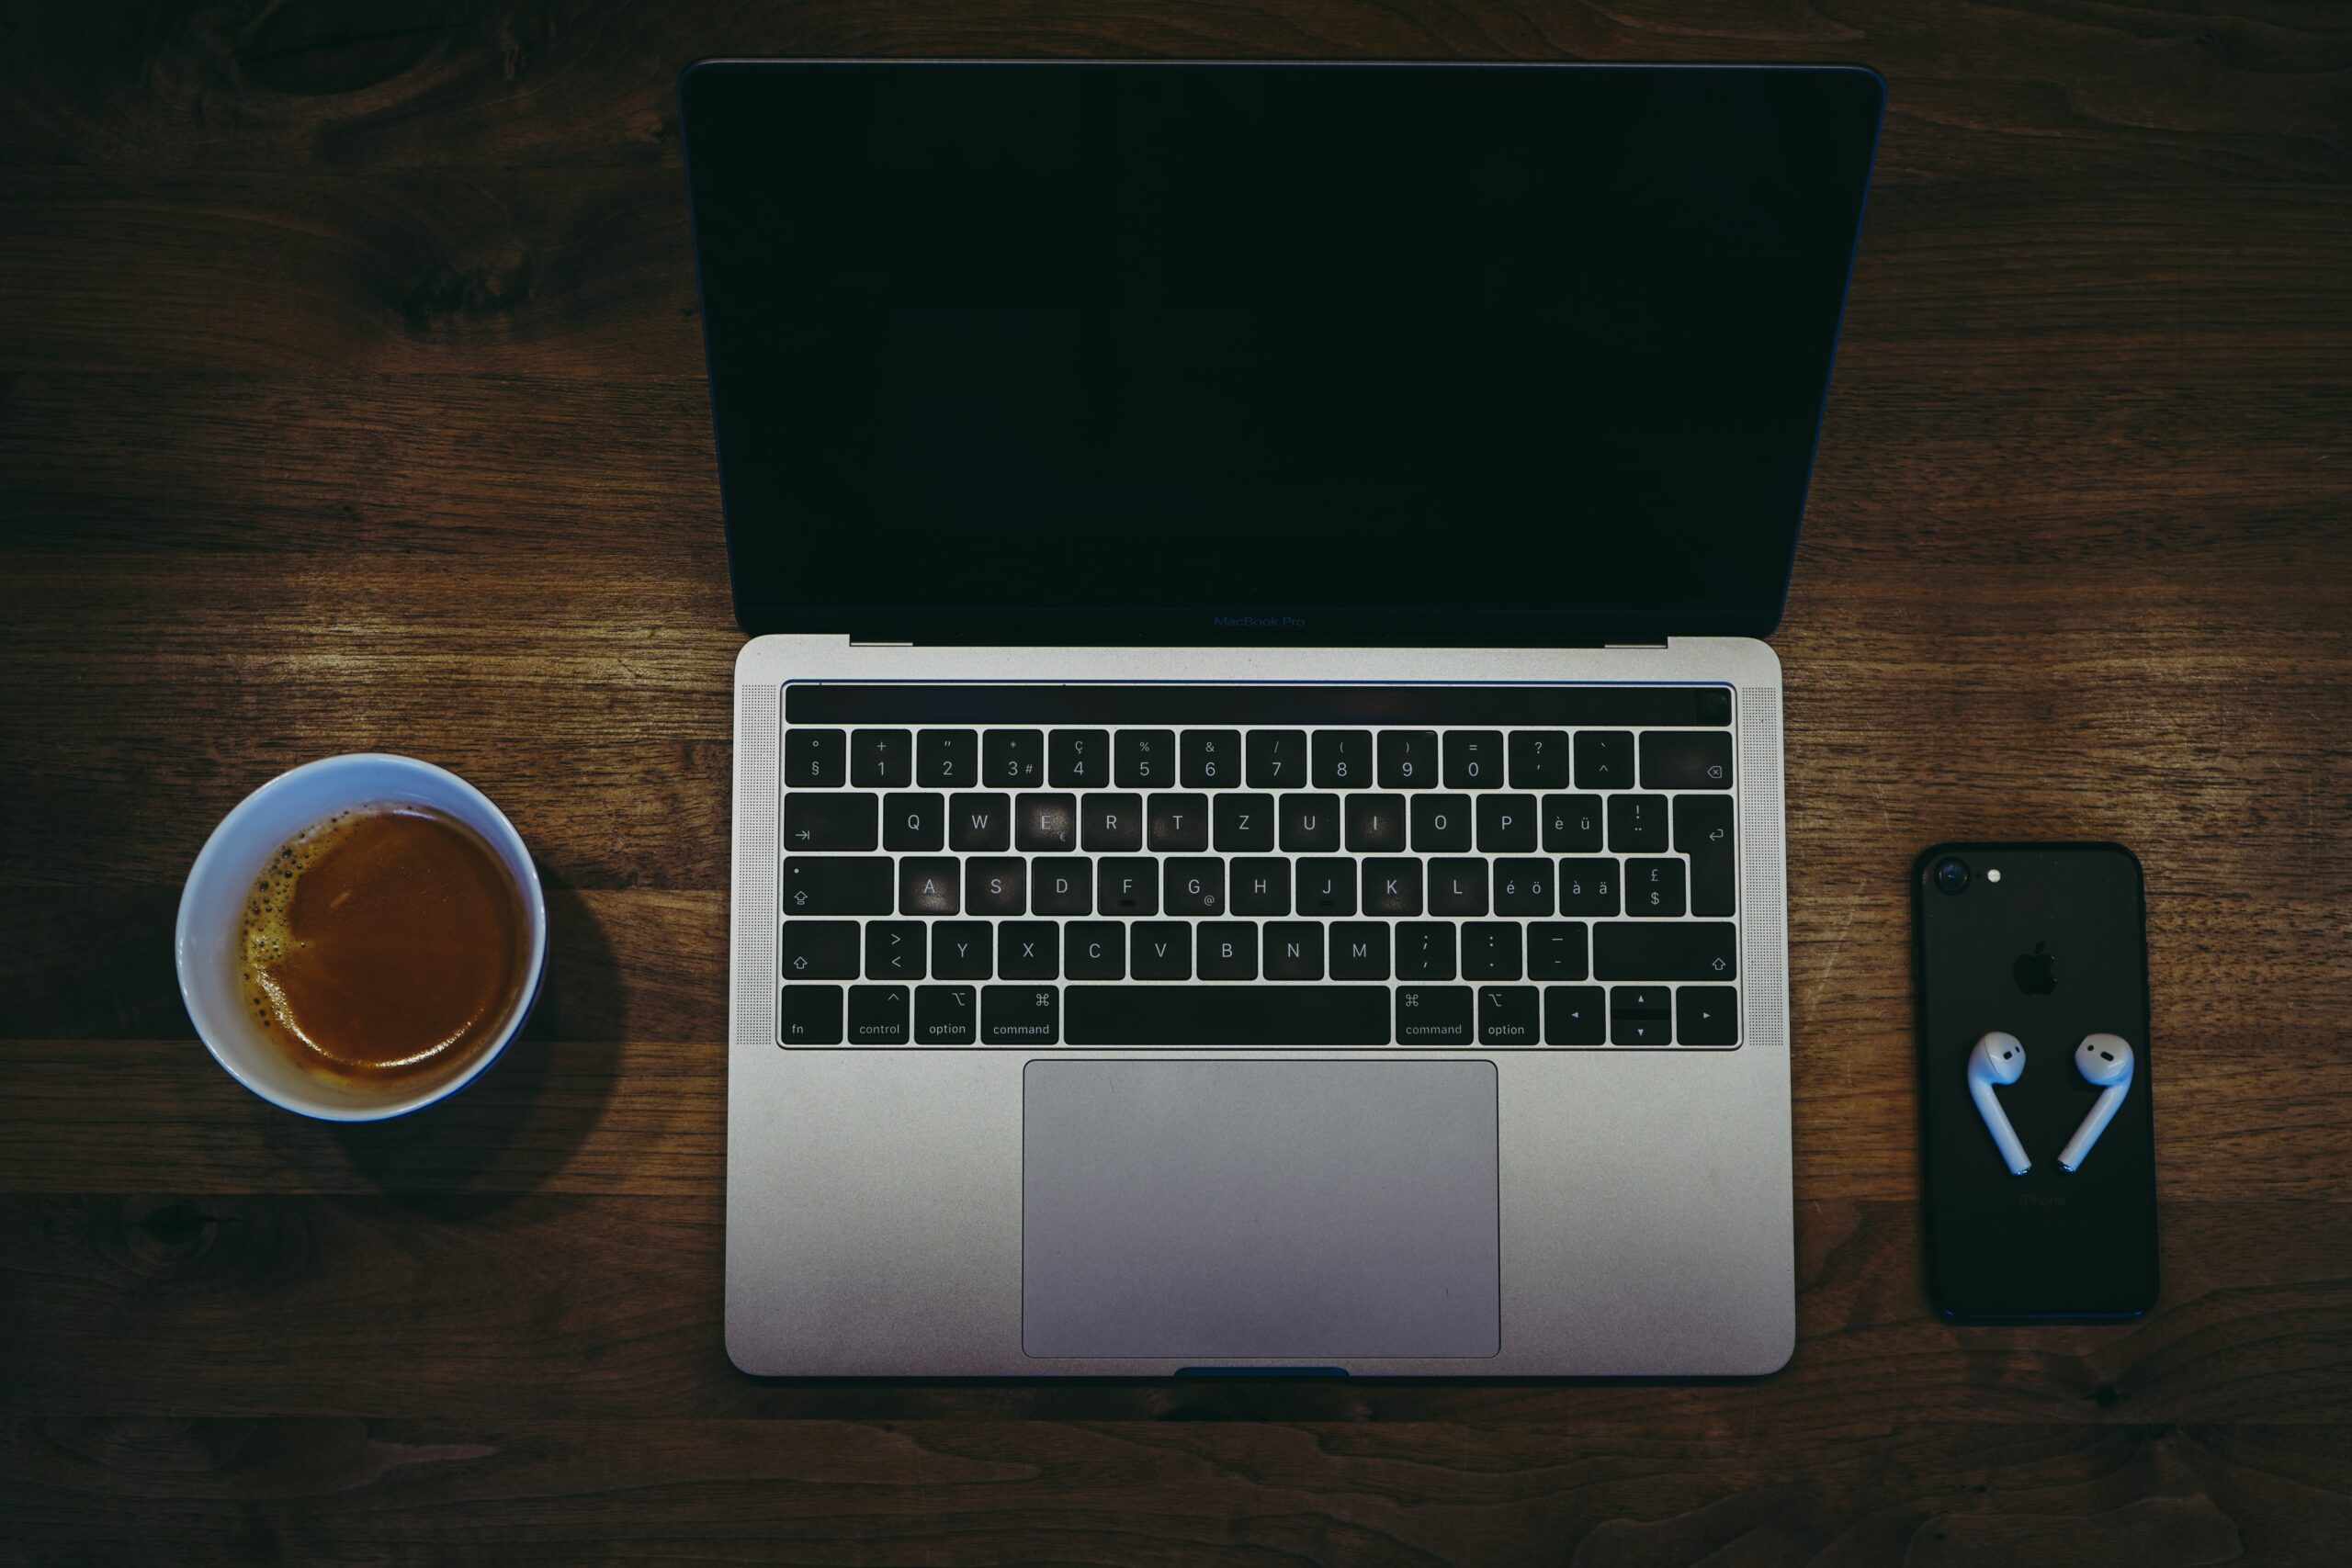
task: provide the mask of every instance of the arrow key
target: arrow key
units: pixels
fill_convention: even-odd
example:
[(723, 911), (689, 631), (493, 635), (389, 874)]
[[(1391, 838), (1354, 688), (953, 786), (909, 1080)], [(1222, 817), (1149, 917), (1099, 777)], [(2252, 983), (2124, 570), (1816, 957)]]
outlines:
[(1603, 1044), (1605, 1038), (1604, 1000), (1602, 988), (1597, 986), (1555, 986), (1544, 987), (1544, 1043), (1556, 1046), (1585, 1046)]
[(1715, 986), (1684, 986), (1677, 991), (1677, 1035), (1681, 1044), (1698, 1046), (1732, 1046), (1739, 1043), (1739, 1006), (1736, 987)]

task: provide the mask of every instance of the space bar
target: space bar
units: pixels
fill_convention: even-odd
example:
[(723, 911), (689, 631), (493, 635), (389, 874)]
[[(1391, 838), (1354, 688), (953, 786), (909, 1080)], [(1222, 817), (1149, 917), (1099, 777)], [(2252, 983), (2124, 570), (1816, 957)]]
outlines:
[(1382, 986), (1069, 985), (1064, 991), (1064, 1040), (1067, 1044), (1088, 1046), (1268, 1047), (1386, 1045), (1390, 1037), (1390, 990)]

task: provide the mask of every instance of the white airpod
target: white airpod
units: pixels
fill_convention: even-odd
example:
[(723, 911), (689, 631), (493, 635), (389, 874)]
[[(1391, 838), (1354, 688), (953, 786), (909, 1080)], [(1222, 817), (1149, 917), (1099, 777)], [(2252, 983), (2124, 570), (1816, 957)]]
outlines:
[(2026, 1067), (2024, 1046), (2011, 1034), (1993, 1031), (1977, 1040), (1967, 1061), (1967, 1080), (1970, 1093), (2011, 1175), (2022, 1176), (2030, 1170), (2030, 1161), (1994, 1091), (1994, 1085), (2008, 1086), (2017, 1083)]
[(2077, 1170), (2113, 1118), (2129, 1091), (2134, 1076), (2134, 1056), (2131, 1046), (2117, 1035), (2096, 1032), (2085, 1038), (2075, 1051), (2075, 1062), (2085, 1079), (2102, 1089), (2092, 1108), (2057, 1158), (2062, 1170), (2071, 1173)]

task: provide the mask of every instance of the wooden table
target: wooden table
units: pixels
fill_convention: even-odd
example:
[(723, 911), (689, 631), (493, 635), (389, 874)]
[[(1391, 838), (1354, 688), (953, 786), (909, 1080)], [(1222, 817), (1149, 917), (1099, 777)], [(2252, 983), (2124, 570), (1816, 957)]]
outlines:
[[(423, 7), (328, 3), (141, 12), (54, 0), (0, 17), (0, 1562), (804, 1560), (809, 1562), (2342, 1562), (2352, 1538), (2352, 28), (2329, 5), (1979, 6), (1941, 0), (1806, 6), (1364, 5), (751, 4), (695, 24), (669, 6), (548, 3), (448, 22)], [(1035, 52), (1856, 60), (1884, 70), (1891, 107), (1786, 626), (1801, 1345), (1780, 1376), (1724, 1384), (758, 1383), (729, 1369), (719, 1335), (730, 624), (671, 88), (700, 54)], [(1924, 843), (1963, 835), (2123, 840), (2149, 872), (2165, 1280), (2160, 1310), (2132, 1327), (1951, 1328), (1920, 1287), (1904, 869)], [(517, 1056), (454, 1104), (404, 1124), (337, 1130), (274, 1111), (231, 1083), (190, 1036), (169, 954), (177, 884), (219, 815), (276, 771), (321, 754), (381, 747), (460, 769), (505, 806), (540, 857), (553, 911), (553, 983)]]

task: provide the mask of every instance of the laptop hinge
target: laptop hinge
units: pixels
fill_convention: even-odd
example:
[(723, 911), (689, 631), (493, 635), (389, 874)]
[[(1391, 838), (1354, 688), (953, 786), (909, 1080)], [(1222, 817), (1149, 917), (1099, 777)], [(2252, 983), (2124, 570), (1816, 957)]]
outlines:
[(1602, 645), (1605, 649), (1656, 649), (1667, 648), (1668, 644), (1664, 637), (1651, 641), (1636, 642), (1612, 642)]

